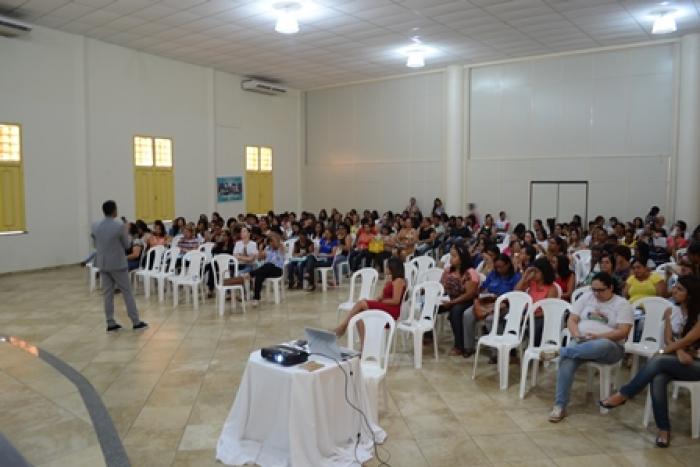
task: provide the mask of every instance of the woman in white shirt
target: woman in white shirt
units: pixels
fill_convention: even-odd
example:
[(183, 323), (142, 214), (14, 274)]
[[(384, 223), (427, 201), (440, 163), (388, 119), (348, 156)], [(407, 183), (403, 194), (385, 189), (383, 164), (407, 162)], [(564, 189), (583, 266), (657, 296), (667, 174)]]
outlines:
[(249, 231), (247, 227), (242, 227), (240, 233), (240, 239), (234, 244), (233, 255), (239, 262), (239, 275), (245, 272), (249, 272), (253, 269), (258, 253), (258, 248), (256, 243), (251, 240)]

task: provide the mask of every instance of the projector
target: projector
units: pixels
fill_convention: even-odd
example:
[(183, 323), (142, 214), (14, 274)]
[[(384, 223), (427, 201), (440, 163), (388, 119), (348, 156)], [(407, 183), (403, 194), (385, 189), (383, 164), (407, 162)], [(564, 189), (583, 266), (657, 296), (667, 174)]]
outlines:
[(291, 366), (306, 362), (308, 359), (309, 354), (305, 351), (284, 345), (276, 345), (261, 349), (261, 356), (266, 360), (285, 366)]

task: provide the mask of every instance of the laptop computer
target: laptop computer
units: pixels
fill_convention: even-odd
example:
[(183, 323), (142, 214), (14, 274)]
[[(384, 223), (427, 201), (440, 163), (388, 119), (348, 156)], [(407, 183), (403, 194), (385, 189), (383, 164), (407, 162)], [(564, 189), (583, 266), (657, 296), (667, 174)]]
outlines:
[(309, 353), (328, 357), (337, 360), (344, 360), (359, 355), (359, 353), (350, 349), (339, 347), (336, 334), (329, 331), (311, 328), (306, 328), (305, 333), (308, 344)]

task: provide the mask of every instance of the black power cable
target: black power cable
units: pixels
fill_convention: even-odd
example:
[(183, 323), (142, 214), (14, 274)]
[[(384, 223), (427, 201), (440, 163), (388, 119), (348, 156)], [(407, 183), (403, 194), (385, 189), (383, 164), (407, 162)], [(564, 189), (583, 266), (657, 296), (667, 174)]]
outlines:
[[(309, 355), (318, 355), (329, 359), (335, 362), (338, 368), (340, 369), (344, 376), (345, 388), (344, 396), (347, 403), (350, 407), (359, 413), (367, 428), (372, 437), (374, 454), (379, 463), (377, 467), (392, 467), (387, 463), (390, 459), (391, 455), (387, 450), (389, 457), (384, 461), (380, 456), (378, 446), (374, 432), (364, 412), (350, 401), (348, 394), (348, 385), (349, 377), (342, 365), (340, 361), (333, 357), (321, 353), (313, 352)], [(355, 443), (354, 454), (356, 462), (361, 463), (357, 457), (357, 449), (360, 439), (360, 434), (359, 432)]]

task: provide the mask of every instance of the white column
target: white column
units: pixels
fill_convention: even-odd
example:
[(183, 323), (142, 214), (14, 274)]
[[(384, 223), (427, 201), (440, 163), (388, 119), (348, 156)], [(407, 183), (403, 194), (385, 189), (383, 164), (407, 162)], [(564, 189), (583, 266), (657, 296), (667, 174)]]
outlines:
[(464, 67), (460, 65), (451, 65), (447, 67), (446, 78), (446, 140), (445, 171), (445, 194), (444, 205), (447, 213), (456, 215), (464, 212), (465, 208), (462, 204), (463, 145), (464, 105)]
[(680, 63), (680, 85), (678, 131), (678, 148), (675, 203), (675, 218), (686, 221), (689, 229), (693, 229), (700, 221), (700, 155), (700, 34), (696, 33), (683, 36), (681, 40)]

